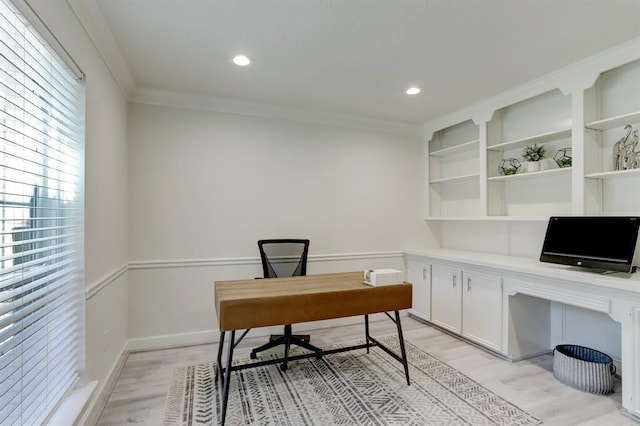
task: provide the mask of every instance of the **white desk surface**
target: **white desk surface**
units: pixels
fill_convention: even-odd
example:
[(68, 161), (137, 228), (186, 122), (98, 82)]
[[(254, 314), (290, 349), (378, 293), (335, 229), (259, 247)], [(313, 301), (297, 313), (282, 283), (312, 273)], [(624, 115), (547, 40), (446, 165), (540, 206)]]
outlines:
[(455, 262), (490, 268), (495, 268), (511, 272), (530, 274), (538, 276), (587, 283), (603, 287), (636, 293), (640, 295), (640, 271), (632, 274), (618, 273), (601, 273), (564, 265), (541, 262), (537, 259), (451, 249), (431, 249), (427, 250), (404, 250), (405, 254), (411, 256), (428, 257), (451, 262)]

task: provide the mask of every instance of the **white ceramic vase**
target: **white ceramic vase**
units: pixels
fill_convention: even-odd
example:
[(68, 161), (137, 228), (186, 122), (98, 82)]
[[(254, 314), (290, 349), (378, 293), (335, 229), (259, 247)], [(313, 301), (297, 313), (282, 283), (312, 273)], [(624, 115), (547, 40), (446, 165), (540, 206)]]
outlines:
[(540, 171), (540, 161), (531, 161), (527, 162), (527, 172), (535, 172)]

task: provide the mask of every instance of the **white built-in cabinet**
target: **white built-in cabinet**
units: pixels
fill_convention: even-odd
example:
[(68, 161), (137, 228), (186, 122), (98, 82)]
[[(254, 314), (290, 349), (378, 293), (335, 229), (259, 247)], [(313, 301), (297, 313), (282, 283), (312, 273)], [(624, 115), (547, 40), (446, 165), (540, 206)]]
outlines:
[(431, 321), (435, 324), (452, 332), (458, 334), (462, 334), (462, 288), (461, 284), (462, 276), (462, 270), (455, 267), (438, 264), (433, 264), (431, 277), (432, 303), (432, 314)]
[(465, 268), (456, 264), (435, 262), (431, 259), (407, 256), (408, 279), (413, 285), (413, 301), (412, 314), (451, 332), (457, 334), (498, 352), (503, 351), (502, 326), (503, 316), (502, 277), (476, 268)]
[[(583, 343), (558, 340), (557, 332), (563, 334), (573, 326), (565, 315), (555, 309), (564, 304), (574, 309), (606, 316), (620, 327), (620, 355), (622, 382), (622, 404), (636, 419), (640, 419), (640, 280), (640, 274), (626, 274), (604, 275), (567, 268), (561, 265), (542, 264), (535, 259), (449, 249), (433, 249), (425, 251), (405, 253), (408, 276), (414, 287), (414, 305), (409, 313), (514, 361), (549, 353), (557, 343)], [(611, 336), (601, 335), (596, 330), (588, 327), (582, 332), (594, 334), (588, 339), (597, 346), (608, 341)], [(425, 306), (430, 303), (430, 312)]]
[(407, 271), (408, 281), (413, 284), (412, 293), (412, 313), (416, 316), (423, 320), (430, 321), (431, 317), (431, 266), (429, 262), (421, 258), (407, 258)]
[[(557, 86), (542, 85), (537, 94), (535, 89), (527, 90), (521, 98), (505, 97), (506, 104), (496, 107), (500, 103), (482, 104), (475, 109), (471, 107), (463, 114), (453, 115), (450, 120), (460, 120), (444, 127), (437, 127), (447, 119), (425, 125), (425, 211), (427, 220), (469, 220), (546, 221), (551, 215), (613, 215), (638, 214), (640, 210), (640, 197), (632, 196), (640, 185), (640, 168), (629, 170), (613, 170), (613, 145), (625, 134), (624, 127), (628, 123), (640, 132), (640, 58), (609, 69), (598, 70), (596, 65), (584, 71), (576, 70), (577, 76), (563, 74), (558, 77)], [(547, 158), (540, 162), (540, 171), (530, 171), (522, 156), (523, 147), (534, 143), (544, 144)], [(516, 175), (502, 175), (499, 170), (501, 161), (514, 158), (522, 165)], [(560, 167), (552, 158), (563, 148), (571, 149), (572, 166)]]
[(462, 335), (467, 338), (496, 351), (502, 351), (502, 310), (503, 298), (502, 294), (503, 280), (500, 276), (489, 273), (465, 269), (462, 276)]

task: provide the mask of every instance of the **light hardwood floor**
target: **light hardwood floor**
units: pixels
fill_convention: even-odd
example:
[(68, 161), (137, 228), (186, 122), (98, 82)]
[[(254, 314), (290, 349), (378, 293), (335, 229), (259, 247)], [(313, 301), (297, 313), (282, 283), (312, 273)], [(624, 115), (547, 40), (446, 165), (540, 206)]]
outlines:
[[(594, 395), (569, 388), (555, 379), (552, 373), (552, 355), (546, 355), (523, 361), (512, 363), (404, 315), (402, 321), (405, 340), (416, 345), (470, 377), (492, 391), (543, 420), (543, 425), (596, 425), (601, 426), (640, 425), (625, 414), (621, 407), (620, 382), (616, 386), (616, 393), (606, 396)], [(212, 344), (134, 353), (130, 354), (102, 413), (97, 425), (161, 425), (166, 394), (173, 368), (188, 365), (212, 361), (216, 356), (217, 345)], [(312, 342), (318, 346), (363, 338), (363, 325), (355, 325), (311, 330)], [(395, 325), (385, 317), (372, 323), (372, 337), (395, 333)], [(265, 342), (265, 337), (247, 338), (236, 348), (238, 357), (247, 356), (251, 349)]]

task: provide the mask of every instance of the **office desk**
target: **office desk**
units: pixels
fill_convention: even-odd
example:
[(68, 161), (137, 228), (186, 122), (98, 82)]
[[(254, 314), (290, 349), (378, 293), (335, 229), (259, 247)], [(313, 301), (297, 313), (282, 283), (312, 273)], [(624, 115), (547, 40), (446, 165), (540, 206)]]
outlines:
[[(368, 349), (374, 346), (379, 347), (403, 364), (407, 383), (410, 383), (399, 311), (412, 307), (412, 285), (406, 282), (401, 284), (375, 287), (363, 284), (363, 272), (325, 274), (283, 278), (224, 281), (215, 281), (215, 304), (220, 332), (220, 341), (218, 350), (216, 380), (219, 375), (223, 375), (222, 413), (221, 424), (225, 422), (231, 372), (244, 369), (311, 357), (320, 358), (325, 355), (357, 349)], [(364, 315), (365, 319), (365, 343), (363, 344), (304, 354), (237, 365), (232, 365), (234, 348), (246, 335), (251, 328), (279, 325), (346, 317)], [(369, 335), (368, 314), (385, 312), (397, 327), (401, 355), (397, 354)], [(227, 346), (226, 368), (222, 364), (222, 358), (225, 335), (229, 331)], [(236, 342), (235, 335), (237, 330), (245, 330)], [(390, 310), (395, 313), (395, 318), (389, 315)]]

